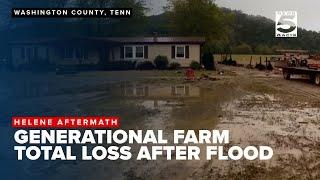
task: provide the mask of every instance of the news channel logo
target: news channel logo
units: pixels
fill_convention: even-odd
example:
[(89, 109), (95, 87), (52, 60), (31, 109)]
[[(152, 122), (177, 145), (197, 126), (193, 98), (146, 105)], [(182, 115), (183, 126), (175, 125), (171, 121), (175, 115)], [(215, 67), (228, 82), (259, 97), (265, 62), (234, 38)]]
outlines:
[(297, 19), (298, 21), (297, 12), (298, 11), (276, 11), (275, 16), (275, 37), (282, 38), (292, 38), (297, 37), (298, 33), (297, 28), (298, 30), (298, 24)]

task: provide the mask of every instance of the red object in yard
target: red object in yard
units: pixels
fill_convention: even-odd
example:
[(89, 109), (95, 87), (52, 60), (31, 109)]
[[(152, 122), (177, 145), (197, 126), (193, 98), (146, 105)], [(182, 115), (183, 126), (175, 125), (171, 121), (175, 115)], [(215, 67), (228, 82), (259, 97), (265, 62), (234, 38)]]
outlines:
[(187, 81), (188, 80), (194, 81), (196, 78), (195, 77), (195, 73), (193, 69), (189, 68), (188, 68), (185, 73)]

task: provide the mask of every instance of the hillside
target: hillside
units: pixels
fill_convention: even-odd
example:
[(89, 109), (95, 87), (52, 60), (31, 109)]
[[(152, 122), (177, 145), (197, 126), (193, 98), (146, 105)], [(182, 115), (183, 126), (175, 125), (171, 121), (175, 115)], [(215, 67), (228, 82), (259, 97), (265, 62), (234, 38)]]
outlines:
[[(320, 33), (313, 31), (308, 31), (299, 27), (298, 32), (298, 38), (274, 38), (275, 28), (274, 21), (270, 19), (260, 16), (254, 16), (246, 14), (241, 12), (223, 8), (222, 10), (227, 13), (232, 13), (234, 17), (234, 22), (232, 28), (231, 40), (230, 42), (232, 47), (235, 47), (239, 45), (244, 44), (249, 45), (254, 53), (258, 49), (268, 48), (271, 50), (282, 48), (295, 49), (304, 49), (309, 50), (313, 52), (320, 52)], [(171, 30), (170, 32), (169, 24), (170, 26), (168, 17), (165, 13), (155, 16), (150, 16), (149, 19), (148, 29), (147, 31), (149, 34), (155, 31), (162, 35), (175, 35)]]
[[(123, 22), (118, 20), (110, 21), (101, 21), (94, 19), (87, 19), (79, 21), (74, 21), (59, 19), (20, 19), (14, 21), (15, 25), (10, 28), (0, 30), (0, 57), (8, 57), (8, 42), (35, 37), (60, 37), (60, 38), (72, 36), (93, 36), (97, 37), (112, 36), (152, 36), (155, 31), (162, 36), (180, 36), (173, 31), (168, 14), (164, 13), (159, 15), (146, 17), (144, 16), (130, 19), (130, 21), (124, 20)], [(273, 54), (276, 49), (304, 49), (319, 53), (320, 51), (320, 33), (313, 31), (309, 31), (299, 28), (297, 38), (274, 38), (274, 21), (261, 16), (256, 16), (248, 15), (239, 11), (234, 11), (223, 7), (222, 12), (233, 14), (233, 22), (230, 28), (230, 40), (225, 44), (232, 49), (232, 53), (245, 54), (251, 53), (260, 54)], [(216, 48), (216, 54), (220, 51)]]

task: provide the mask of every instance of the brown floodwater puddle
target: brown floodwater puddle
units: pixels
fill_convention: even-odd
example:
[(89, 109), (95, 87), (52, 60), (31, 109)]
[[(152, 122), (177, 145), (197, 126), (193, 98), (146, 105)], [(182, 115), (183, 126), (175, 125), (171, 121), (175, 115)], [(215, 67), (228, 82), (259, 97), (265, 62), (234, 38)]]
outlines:
[[(136, 127), (150, 129), (161, 129), (170, 131), (174, 129), (202, 129), (213, 128), (218, 122), (222, 111), (220, 105), (232, 96), (232, 88), (228, 90), (222, 85), (210, 87), (207, 87), (192, 83), (176, 83), (172, 84), (168, 83), (155, 83), (147, 84), (141, 83), (123, 82), (116, 85), (110, 92), (117, 100), (122, 102), (118, 109), (135, 109), (136, 111), (119, 112), (119, 115), (122, 117), (124, 126), (129, 128), (133, 121)], [(139, 114), (139, 116), (132, 115), (134, 114)]]

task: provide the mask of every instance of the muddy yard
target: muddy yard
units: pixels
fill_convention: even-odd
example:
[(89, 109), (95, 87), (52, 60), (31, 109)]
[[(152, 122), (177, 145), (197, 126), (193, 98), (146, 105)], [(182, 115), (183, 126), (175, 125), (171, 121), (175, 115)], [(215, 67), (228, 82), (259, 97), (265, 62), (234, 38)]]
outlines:
[[(271, 161), (219, 161), (215, 160), (207, 161), (167, 162), (168, 161), (141, 163), (141, 166), (148, 169), (143, 172), (138, 172), (134, 175), (138, 177), (147, 177), (151, 175), (160, 179), (175, 177), (181, 179), (189, 178), (194, 179), (320, 179), (320, 165), (319, 161), (320, 155), (320, 112), (319, 105), (320, 99), (319, 88), (302, 79), (291, 81), (283, 80), (281, 75), (238, 68), (221, 67), (225, 70), (225, 75), (216, 75), (217, 81), (201, 81), (189, 84), (200, 89), (199, 98), (194, 100), (178, 99), (183, 105), (175, 108), (171, 112), (166, 112), (165, 108), (158, 107), (158, 114), (164, 113), (169, 122), (173, 123), (172, 128), (179, 129), (229, 129), (232, 141), (230, 144), (243, 146), (254, 145), (267, 145), (273, 148), (274, 155)], [(157, 116), (152, 116), (151, 121)], [(164, 118), (158, 118), (157, 122)], [(180, 171), (173, 171), (180, 168)]]
[[(185, 82), (181, 73), (164, 71), (128, 72), (82, 73), (77, 75), (61, 76), (50, 75), (45, 82), (36, 75), (30, 75), (30, 81), (20, 80), (18, 75), (12, 76), (10, 80), (2, 82), (0, 100), (6, 102), (6, 106), (1, 109), (3, 117), (8, 117), (13, 114), (38, 115), (112, 115), (121, 116), (122, 129), (163, 129), (169, 137), (172, 129), (230, 129), (231, 144), (243, 146), (254, 145), (267, 145), (273, 147), (274, 155), (271, 161), (219, 161), (215, 160), (207, 161), (167, 161), (160, 159), (156, 161), (148, 161), (112, 162), (108, 161), (96, 162), (80, 162), (67, 164), (55, 163), (48, 163), (48, 167), (54, 167), (55, 171), (51, 174), (52, 180), (57, 174), (68, 172), (67, 177), (87, 180), (88, 176), (76, 176), (79, 170), (93, 178), (108, 177), (115, 179), (146, 179), (150, 177), (156, 179), (320, 179), (320, 87), (310, 84), (305, 80), (297, 80), (289, 81), (283, 80), (281, 75), (270, 72), (262, 72), (240, 68), (222, 66), (218, 68), (225, 71), (222, 76), (215, 72), (205, 72), (218, 80), (212, 81), (203, 80), (194, 82)], [(31, 162), (29, 167), (24, 167), (25, 171), (35, 171)], [(41, 174), (46, 169), (42, 168), (37, 172), (29, 172)], [(197, 72), (198, 76), (204, 72)]]

